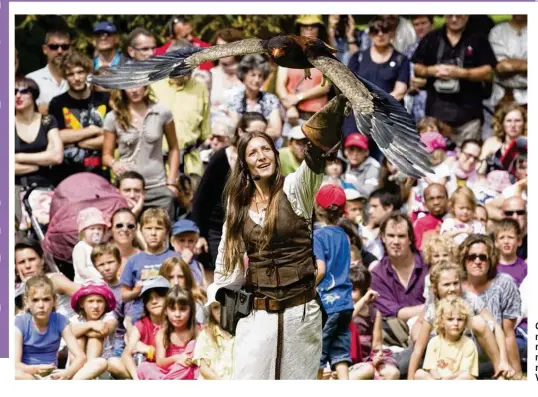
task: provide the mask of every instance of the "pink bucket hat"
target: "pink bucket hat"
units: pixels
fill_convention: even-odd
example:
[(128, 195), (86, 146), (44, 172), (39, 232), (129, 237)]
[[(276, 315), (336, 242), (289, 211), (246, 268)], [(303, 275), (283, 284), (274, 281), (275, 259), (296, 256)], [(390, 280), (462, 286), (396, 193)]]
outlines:
[(80, 211), (78, 215), (77, 222), (78, 232), (80, 233), (85, 229), (91, 226), (98, 225), (102, 225), (108, 228), (108, 223), (104, 220), (103, 213), (97, 208), (93, 207), (89, 207)]
[(114, 310), (116, 306), (116, 300), (112, 292), (108, 286), (104, 284), (100, 284), (92, 281), (86, 283), (77, 291), (72, 295), (70, 303), (73, 310), (78, 313), (80, 310), (80, 306), (79, 306), (81, 299), (87, 296), (92, 295), (98, 295), (102, 296), (105, 300), (106, 307), (105, 309), (105, 313), (109, 312)]
[(444, 137), (439, 132), (432, 131), (426, 132), (420, 135), (421, 142), (426, 146), (426, 150), (430, 153), (438, 149), (446, 150), (446, 142)]
[(494, 191), (498, 193), (502, 193), (504, 189), (512, 185), (508, 171), (502, 170), (492, 170), (487, 176), (487, 181), (490, 188)]

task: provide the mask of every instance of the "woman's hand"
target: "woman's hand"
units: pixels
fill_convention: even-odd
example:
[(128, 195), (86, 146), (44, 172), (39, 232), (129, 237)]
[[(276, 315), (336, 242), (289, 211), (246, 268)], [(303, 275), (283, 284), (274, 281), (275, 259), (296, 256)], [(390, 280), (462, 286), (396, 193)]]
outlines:
[(298, 124), (299, 120), (299, 113), (296, 107), (295, 106), (291, 106), (293, 107), (288, 108), (286, 112), (286, 117), (290, 125), (295, 126)]
[(203, 252), (208, 252), (208, 245), (207, 240), (203, 237), (199, 237), (195, 247), (194, 252), (196, 255), (200, 255)]
[(115, 175), (120, 176), (124, 173), (130, 170), (130, 167), (122, 162), (116, 161), (111, 167)]
[(493, 377), (495, 379), (499, 379), (497, 378), (502, 377), (505, 379), (510, 379), (515, 376), (515, 371), (506, 360), (500, 360), (498, 368)]

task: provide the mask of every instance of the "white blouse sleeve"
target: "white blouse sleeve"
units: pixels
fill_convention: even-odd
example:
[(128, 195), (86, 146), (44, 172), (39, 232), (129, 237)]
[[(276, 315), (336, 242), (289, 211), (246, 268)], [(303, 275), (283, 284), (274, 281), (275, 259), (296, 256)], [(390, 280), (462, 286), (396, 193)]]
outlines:
[(319, 189), (323, 178), (323, 174), (315, 174), (307, 165), (305, 161), (303, 161), (298, 169), (294, 172), (290, 174), (285, 178), (283, 190), (293, 210), (297, 215), (309, 220), (313, 217), (312, 216), (315, 195)]
[(222, 229), (222, 236), (219, 244), (217, 257), (216, 259), (213, 283), (208, 286), (207, 293), (208, 300), (205, 306), (207, 306), (216, 301), (215, 297), (217, 292), (220, 288), (228, 286), (233, 288), (242, 286), (245, 281), (245, 274), (240, 269), (239, 263), (237, 264), (234, 270), (231, 274), (226, 274), (224, 268), (224, 259), (225, 257), (224, 252), (226, 237), (226, 227), (227, 223), (225, 222)]

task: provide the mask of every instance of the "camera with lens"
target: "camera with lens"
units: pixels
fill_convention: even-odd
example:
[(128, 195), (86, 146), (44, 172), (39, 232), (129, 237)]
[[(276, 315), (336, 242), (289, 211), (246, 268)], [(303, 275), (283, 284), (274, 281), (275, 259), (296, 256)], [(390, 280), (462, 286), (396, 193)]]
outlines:
[[(434, 87), (437, 92), (441, 94), (454, 94), (460, 92), (460, 83), (459, 79), (452, 79), (446, 80), (436, 79), (434, 83)], [(461, 67), (462, 63), (457, 57), (456, 59), (446, 60), (441, 63), (447, 65), (453, 65)]]

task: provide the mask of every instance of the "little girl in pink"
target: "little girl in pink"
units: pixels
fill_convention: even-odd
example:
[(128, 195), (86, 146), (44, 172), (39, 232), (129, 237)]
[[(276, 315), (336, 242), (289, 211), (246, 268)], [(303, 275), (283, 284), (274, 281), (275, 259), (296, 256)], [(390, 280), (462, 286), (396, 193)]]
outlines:
[(137, 369), (138, 379), (159, 380), (194, 380), (198, 378), (199, 369), (192, 360), (196, 341), (197, 324), (195, 318), (195, 303), (191, 294), (179, 286), (172, 287), (166, 297), (165, 308), (165, 326), (157, 334), (155, 339), (156, 345), (156, 363), (146, 362), (141, 363)]

